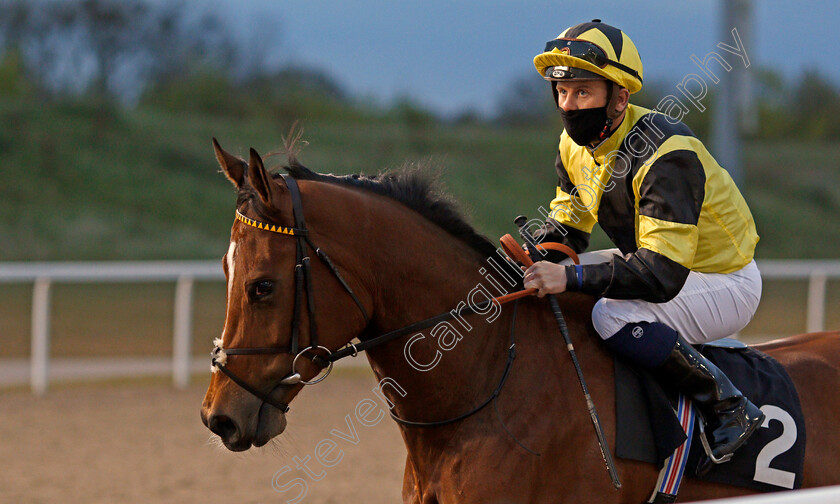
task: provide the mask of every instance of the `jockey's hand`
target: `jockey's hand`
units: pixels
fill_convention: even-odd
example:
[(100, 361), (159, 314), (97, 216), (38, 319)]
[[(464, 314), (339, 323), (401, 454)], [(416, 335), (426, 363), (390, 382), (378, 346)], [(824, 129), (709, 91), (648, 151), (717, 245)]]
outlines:
[(537, 295), (541, 298), (548, 294), (559, 294), (566, 291), (567, 280), (564, 266), (544, 261), (540, 261), (535, 263), (525, 271), (524, 284), (525, 289), (534, 288), (538, 289)]

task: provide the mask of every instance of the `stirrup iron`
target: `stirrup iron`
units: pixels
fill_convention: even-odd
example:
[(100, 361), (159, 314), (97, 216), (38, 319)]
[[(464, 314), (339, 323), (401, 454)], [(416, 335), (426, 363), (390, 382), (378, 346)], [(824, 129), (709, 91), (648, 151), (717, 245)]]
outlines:
[(730, 461), (734, 455), (734, 452), (726, 454), (720, 457), (715, 457), (713, 454), (706, 436), (705, 429), (705, 420), (701, 417), (698, 422), (700, 439), (705, 453), (711, 462), (717, 465)]

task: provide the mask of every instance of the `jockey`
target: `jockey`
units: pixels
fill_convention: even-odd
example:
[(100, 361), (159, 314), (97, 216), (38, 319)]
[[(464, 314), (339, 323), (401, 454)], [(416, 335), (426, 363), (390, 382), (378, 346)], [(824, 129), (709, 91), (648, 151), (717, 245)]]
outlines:
[(567, 29), (533, 59), (538, 73), (548, 80), (564, 124), (556, 159), (557, 187), (545, 225), (534, 234), (535, 240), (561, 242), (582, 253), (596, 221), (618, 248), (581, 255), (583, 265), (555, 264), (559, 257), (534, 263), (525, 274), (525, 288), (539, 288), (539, 296), (577, 290), (600, 298), (592, 311), (593, 326), (611, 350), (646, 368), (662, 382), (691, 397), (704, 419), (711, 457), (703, 457), (697, 473), (707, 472), (713, 463), (724, 463), (760, 427), (765, 415), (734, 386), (724, 373), (691, 346), (733, 335), (750, 321), (760, 301), (761, 279), (753, 257), (758, 237), (751, 213), (736, 184), (689, 128), (671, 116), (629, 104), (629, 96), (642, 88), (642, 63), (635, 45), (625, 33), (596, 19)]

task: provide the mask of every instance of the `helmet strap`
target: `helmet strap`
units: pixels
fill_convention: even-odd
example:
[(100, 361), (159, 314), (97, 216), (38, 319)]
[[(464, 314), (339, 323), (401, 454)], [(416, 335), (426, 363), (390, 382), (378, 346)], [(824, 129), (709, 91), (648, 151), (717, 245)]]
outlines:
[(602, 141), (610, 135), (612, 126), (615, 118), (618, 116), (615, 112), (615, 108), (617, 103), (619, 93), (617, 91), (618, 84), (611, 81), (607, 80), (608, 85), (607, 96), (606, 114), (607, 116), (604, 127), (597, 138)]

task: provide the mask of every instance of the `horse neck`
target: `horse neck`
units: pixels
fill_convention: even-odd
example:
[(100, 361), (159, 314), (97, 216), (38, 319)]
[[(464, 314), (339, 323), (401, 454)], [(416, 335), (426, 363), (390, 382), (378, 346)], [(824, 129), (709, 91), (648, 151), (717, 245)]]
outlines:
[[(494, 278), (495, 284), (511, 290), (509, 284), (490, 268), (481, 254), (468, 244), (403, 205), (381, 196), (356, 191), (350, 196), (331, 199), (333, 216), (344, 213), (334, 205), (346, 205), (358, 226), (346, 238), (356, 243), (351, 245), (344, 240), (345, 253), (354, 247), (353, 274), (364, 285), (373, 305), (371, 322), (362, 338), (373, 337), (452, 310), (461, 305), (482, 302), (489, 296), (504, 294), (487, 277)], [(462, 414), (465, 406), (488, 397), (498, 380), (505, 362), (511, 310), (507, 308), (500, 313), (495, 307), (491, 312), (460, 317), (445, 324), (422, 330), (423, 339), (413, 344), (411, 350), (418, 362), (431, 363), (439, 352), (439, 362), (429, 371), (420, 371), (407, 360), (404, 349), (412, 334), (367, 351), (369, 360), (380, 381), (388, 378), (406, 392), (405, 398), (390, 388), (384, 392), (397, 406), (394, 412), (407, 418), (430, 420)], [(438, 340), (442, 337), (455, 342), (449, 350), (442, 350)], [(312, 230), (318, 229), (313, 220)]]
[[(515, 329), (516, 356), (510, 376), (501, 392), (502, 415), (515, 413), (510, 425), (536, 418), (562, 420), (562, 425), (554, 425), (546, 430), (558, 433), (590, 432), (590, 422), (577, 373), (548, 300), (532, 297), (504, 305), (496, 319), (476, 314), (466, 318), (472, 329), (466, 331), (456, 321), (451, 324), (463, 337), (452, 351), (444, 352), (438, 364), (430, 371), (419, 371), (410, 365), (405, 355), (409, 336), (367, 353), (382, 390), (394, 405), (393, 413), (406, 420), (430, 422), (450, 419), (468, 412), (492, 396), (500, 383), (508, 356), (511, 331)], [(399, 246), (418, 252), (413, 256), (408, 255), (382, 271), (381, 283), (382, 289), (377, 307), (381, 321), (388, 321), (378, 330), (391, 330), (450, 310), (469, 299), (469, 294), (479, 285), (495, 295), (504, 294), (496, 286), (513, 291), (502, 277), (482, 258), (448, 235), (425, 236), (406, 232), (418, 241), (407, 240)], [(592, 297), (579, 294), (567, 294), (558, 297), (580, 364), (585, 371), (591, 393), (611, 423), (614, 413), (612, 358), (591, 325)], [(432, 461), (437, 457), (445, 456), (455, 434), (467, 438), (474, 430), (464, 431), (457, 422), (451, 428), (425, 429), (401, 427), (409, 453), (417, 468), (437, 467)], [(413, 345), (414, 354), (427, 363), (438, 346), (429, 329), (422, 331), (424, 338)], [(507, 438), (504, 428), (494, 428), (492, 434)], [(493, 415), (494, 407), (489, 405), (482, 414)], [(521, 424), (517, 432), (527, 432), (528, 428)], [(424, 344), (427, 352), (418, 352)], [(481, 302), (481, 296), (472, 299)]]
[[(493, 258), (503, 275), (473, 248), (411, 210), (387, 198), (344, 188), (344, 194), (334, 194), (321, 222), (312, 221), (311, 231), (322, 229), (343, 239), (330, 243), (330, 252), (349, 266), (347, 273), (361, 286), (373, 308), (373, 319), (362, 338), (372, 337), (450, 311), (463, 303), (482, 302), (482, 295), (469, 296), (478, 289), (496, 296), (516, 289), (508, 282), (517, 275), (498, 258)], [(383, 392), (401, 418), (418, 421), (436, 421), (461, 415), (491, 396), (501, 377), (508, 355), (509, 338), (514, 311), (512, 303), (504, 306), (498, 316), (473, 314), (462, 319), (471, 327), (467, 330), (457, 321), (450, 322), (461, 338), (451, 350), (441, 352), (441, 360), (429, 371), (419, 371), (406, 359), (406, 346), (412, 334), (369, 350), (368, 357)], [(516, 318), (516, 362), (502, 393), (509, 409), (512, 403), (536, 416), (535, 408), (547, 409), (540, 414), (564, 417), (564, 428), (574, 428), (574, 422), (565, 421), (566, 413), (582, 403), (577, 376), (547, 300), (527, 297), (521, 301)], [(558, 297), (580, 360), (596, 400), (599, 393), (612, 393), (612, 362), (591, 325), (592, 298), (578, 294), (566, 294)], [(416, 360), (429, 363), (440, 348), (432, 328), (419, 331), (423, 337), (410, 348)], [(422, 436), (446, 435), (442, 429), (408, 429), (404, 431), (408, 445), (428, 442)], [(343, 215), (353, 216), (353, 224), (336, 222)], [(585, 425), (589, 420), (584, 407), (578, 421)]]

